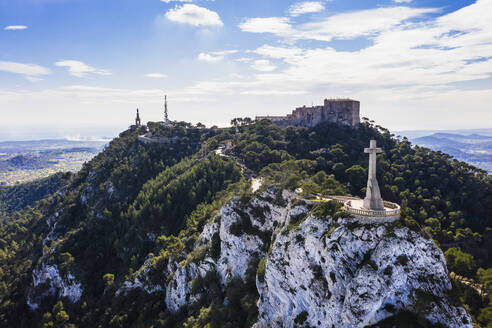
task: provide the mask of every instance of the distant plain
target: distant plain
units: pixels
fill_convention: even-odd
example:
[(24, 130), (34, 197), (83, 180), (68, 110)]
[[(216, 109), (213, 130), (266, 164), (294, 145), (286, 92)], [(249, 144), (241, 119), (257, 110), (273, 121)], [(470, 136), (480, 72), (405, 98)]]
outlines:
[(20, 183), (27, 182), (46, 177), (57, 172), (68, 171), (74, 172), (79, 170), (82, 166), (84, 162), (88, 161), (101, 151), (109, 140), (90, 140), (86, 141), (57, 139), (51, 140), (17, 141), (10, 141), (0, 142), (0, 185), (14, 185)]

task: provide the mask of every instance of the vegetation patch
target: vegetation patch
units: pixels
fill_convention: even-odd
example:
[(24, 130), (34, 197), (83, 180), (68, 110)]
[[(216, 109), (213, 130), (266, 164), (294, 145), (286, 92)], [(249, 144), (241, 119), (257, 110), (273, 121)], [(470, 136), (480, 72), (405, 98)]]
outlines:
[(308, 312), (307, 311), (303, 311), (299, 313), (294, 320), (294, 323), (297, 325), (301, 325), (307, 320), (308, 316)]
[(398, 256), (396, 262), (397, 264), (402, 266), (406, 266), (407, 262), (408, 264), (408, 259), (407, 255), (403, 254)]
[(257, 270), (256, 274), (257, 273), (258, 280), (263, 283), (264, 281), (265, 276), (266, 264), (267, 257), (266, 256), (262, 258), (258, 264)]

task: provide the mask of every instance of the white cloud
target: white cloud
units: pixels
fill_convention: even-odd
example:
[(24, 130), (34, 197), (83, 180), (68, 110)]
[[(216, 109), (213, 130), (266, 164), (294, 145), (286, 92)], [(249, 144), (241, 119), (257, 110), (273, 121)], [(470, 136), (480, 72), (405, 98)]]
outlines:
[(27, 76), (37, 76), (46, 75), (50, 74), (50, 70), (42, 66), (37, 65), (33, 64), (28, 64), (13, 62), (4, 61), (0, 61), (0, 71), (4, 71), (6, 72), (19, 74)]
[(240, 57), (242, 58), (238, 58), (234, 61), (238, 62), (243, 63), (248, 63), (252, 61), (252, 59), (247, 57)]
[(201, 61), (214, 62), (222, 61), (227, 55), (233, 54), (239, 52), (236, 50), (227, 50), (225, 51), (219, 51), (208, 53), (200, 53), (197, 58), (197, 59)]
[(257, 60), (253, 62), (254, 63), (250, 66), (254, 69), (263, 72), (269, 72), (274, 71), (277, 67), (274, 65), (268, 60)]
[[(264, 45), (246, 53), (254, 53), (264, 59), (239, 59), (243, 62), (252, 60), (252, 68), (259, 71), (253, 78), (239, 81), (218, 81), (198, 83), (186, 91), (191, 95), (213, 95), (246, 94), (250, 95), (311, 94), (328, 90), (334, 95), (338, 94), (369, 99), (375, 104), (383, 98), (391, 99), (396, 107), (401, 100), (422, 104), (427, 101), (433, 106), (439, 103), (431, 99), (442, 99), (444, 94), (452, 94), (456, 100), (460, 91), (468, 95), (473, 94), (459, 89), (455, 83), (492, 78), (492, 27), (489, 23), (492, 19), (492, 2), (480, 0), (474, 4), (452, 13), (435, 18), (430, 16), (415, 21), (410, 19), (437, 10), (433, 9), (412, 9), (404, 7), (389, 8), (385, 10), (377, 9), (371, 12), (357, 12), (336, 15), (336, 19), (331, 16), (329, 25), (339, 22), (343, 23), (341, 18), (358, 18), (362, 27), (352, 31), (347, 25), (335, 27), (333, 34), (350, 39), (370, 33), (372, 44), (356, 51), (341, 51), (328, 46), (313, 47)], [(284, 18), (251, 19), (241, 27), (248, 30), (263, 31), (264, 25), (277, 26), (277, 31), (290, 29), (282, 25), (288, 21)], [(280, 70), (269, 59), (283, 60), (283, 64)], [(376, 17), (375, 13), (386, 14), (383, 18)], [(365, 22), (361, 13), (365, 13), (369, 22)], [(476, 93), (484, 94), (485, 90)]]
[(263, 45), (263, 46), (255, 50), (251, 51), (252, 52), (262, 56), (278, 59), (285, 58), (289, 58), (297, 55), (301, 55), (303, 53), (303, 49), (302, 49), (295, 47), (288, 48), (284, 47), (277, 47), (269, 45)]
[(308, 1), (304, 2), (296, 3), (289, 8), (288, 13), (292, 16), (297, 16), (308, 13), (313, 13), (322, 11), (325, 7), (324, 6), (321, 2), (317, 1)]
[(215, 56), (212, 54), (204, 53), (200, 53), (197, 58), (201, 61), (213, 62), (217, 62), (222, 60), (225, 58), (222, 56)]
[(389, 30), (395, 27), (404, 25), (408, 20), (419, 17), (426, 14), (438, 12), (438, 9), (432, 8), (389, 7), (391, 8), (379, 8), (335, 15), (319, 22), (305, 24), (300, 27), (301, 31), (306, 31), (303, 36), (310, 38), (321, 40), (330, 40), (333, 38), (344, 39), (348, 39), (376, 34), (385, 31)]
[(4, 30), (24, 30), (28, 28), (28, 26), (22, 25), (12, 25), (4, 27)]
[(29, 76), (24, 77), (29, 81), (32, 82), (36, 82), (43, 81), (44, 79), (37, 77)]
[(108, 70), (104, 69), (100, 69), (92, 67), (80, 61), (74, 60), (66, 60), (62, 61), (59, 61), (55, 63), (56, 66), (61, 67), (68, 67), (68, 70), (71, 76), (82, 77), (88, 74), (105, 75), (111, 75), (112, 73)]
[[(344, 88), (361, 88), (374, 89), (402, 88), (409, 91), (411, 97), (423, 95), (422, 90), (433, 94), (450, 88), (449, 83), (492, 78), (492, 43), (492, 27), (489, 23), (492, 19), (492, 2), (480, 0), (474, 4), (449, 14), (423, 21), (401, 23), (409, 18), (434, 9), (415, 10), (404, 7), (391, 8), (337, 15), (328, 19), (328, 23), (313, 23), (303, 25), (312, 27), (324, 24), (326, 31), (336, 36), (351, 39), (367, 33), (372, 33), (373, 44), (357, 51), (339, 51), (330, 47), (311, 48), (283, 47), (265, 45), (252, 52), (267, 58), (282, 59), (288, 68), (278, 73), (257, 76), (257, 83), (301, 85), (308, 90), (328, 85)], [(344, 18), (358, 19), (359, 24), (352, 29), (347, 24), (343, 25)], [(376, 13), (387, 13), (378, 19)], [(321, 26), (318, 33), (324, 33)], [(364, 22), (363, 15), (368, 20)]]
[(189, 24), (195, 26), (223, 26), (223, 22), (221, 20), (219, 15), (215, 12), (206, 8), (200, 7), (196, 5), (192, 4), (185, 4), (181, 6), (177, 6), (173, 9), (170, 9), (164, 16), (171, 21), (184, 24)]
[(248, 19), (244, 22), (239, 25), (240, 29), (244, 32), (259, 33), (272, 33), (281, 36), (285, 36), (292, 35), (294, 32), (288, 18), (282, 17), (270, 17), (268, 18), (254, 18)]
[(149, 73), (145, 75), (145, 77), (152, 78), (160, 79), (161, 78), (166, 78), (167, 76), (166, 74), (158, 73)]
[[(248, 20), (241, 26), (257, 33), (270, 32), (265, 26), (274, 27), (277, 36), (276, 40), (244, 53), (234, 61), (247, 62), (257, 71), (242, 71), (244, 78), (232, 75), (227, 70), (219, 80), (197, 74), (203, 81), (195, 82), (190, 86), (169, 91), (174, 101), (188, 102), (175, 112), (180, 118), (193, 120), (201, 112), (211, 122), (233, 115), (252, 116), (263, 113), (282, 114), (290, 112), (294, 106), (315, 103), (328, 96), (348, 96), (362, 101), (361, 113), (375, 119), (384, 126), (395, 129), (424, 128), (478, 127), (492, 121), (492, 111), (486, 110), (486, 104), (492, 103), (492, 91), (488, 82), (480, 84), (479, 80), (492, 78), (492, 24), (492, 1), (477, 0), (477, 2), (454, 12), (437, 17), (426, 12), (439, 13), (436, 9), (396, 7), (405, 9), (380, 8), (364, 15), (360, 11), (336, 15), (307, 23), (296, 23), (295, 19), (282, 17)], [(14, 91), (0, 91), (0, 102), (7, 106), (31, 110), (33, 101), (40, 106), (57, 105), (61, 114), (66, 107), (81, 108), (78, 119), (83, 120), (87, 115), (83, 108), (91, 108), (95, 111), (113, 107), (114, 111), (108, 118), (121, 116), (122, 103), (133, 109), (134, 103), (145, 109), (145, 119), (152, 119), (151, 108), (155, 111), (155, 119), (161, 119), (161, 90), (154, 89), (142, 90), (97, 88), (92, 86), (72, 86), (33, 92)], [(284, 40), (350, 38), (364, 36), (372, 42), (354, 51), (343, 51), (324, 43), (300, 42), (287, 45)], [(327, 24), (319, 31), (309, 24)], [(209, 52), (210, 57), (227, 56), (219, 52)], [(125, 125), (133, 119), (134, 111), (130, 111)], [(235, 103), (234, 113), (230, 112), (230, 103)], [(210, 105), (205, 112), (203, 103)], [(341, 18), (351, 19), (345, 24)], [(90, 101), (95, 106), (85, 106)], [(477, 84), (480, 90), (472, 90)], [(9, 124), (15, 121), (9, 116)], [(375, 12), (385, 17), (376, 17)], [(467, 115), (462, 115), (464, 107)], [(246, 65), (237, 65), (244, 69)]]
[(260, 33), (271, 33), (291, 41), (303, 39), (310, 39), (322, 41), (330, 41), (333, 39), (350, 39), (363, 36), (372, 36), (399, 26), (403, 26), (411, 20), (427, 14), (436, 12), (440, 9), (430, 8), (388, 7), (337, 14), (315, 22), (310, 22), (294, 26), (287, 17), (254, 18), (249, 19), (239, 25), (240, 29), (245, 32)]
[(394, 2), (399, 3), (410, 3), (414, 0), (393, 0)]
[(176, 2), (193, 2), (193, 0), (161, 0), (161, 2), (167, 3)]

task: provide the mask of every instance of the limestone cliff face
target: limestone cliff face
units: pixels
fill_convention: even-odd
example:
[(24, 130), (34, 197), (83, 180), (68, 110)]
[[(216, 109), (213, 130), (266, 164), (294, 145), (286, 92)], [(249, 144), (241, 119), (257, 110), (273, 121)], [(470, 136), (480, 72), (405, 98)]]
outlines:
[(258, 282), (260, 297), (259, 307), (260, 317), (257, 327), (292, 327), (295, 320), (305, 320), (309, 326), (362, 327), (375, 324), (401, 310), (405, 310), (422, 314), (432, 323), (440, 323), (450, 327), (471, 327), (471, 320), (464, 310), (450, 304), (445, 298), (451, 287), (442, 253), (432, 242), (405, 228), (394, 228), (391, 224), (364, 226), (354, 226), (347, 220), (338, 220), (339, 227), (330, 220), (326, 221), (311, 216), (299, 226), (299, 230), (279, 235), (266, 262), (264, 282)]
[[(208, 256), (185, 265), (171, 262), (162, 277), (172, 277), (161, 286), (166, 289), (166, 305), (173, 312), (199, 298), (200, 294), (193, 294), (192, 284), (195, 279), (206, 276), (208, 272), (216, 272), (224, 284), (234, 277), (244, 278), (251, 263), (258, 263), (262, 258), (256, 277), (259, 299), (258, 303), (259, 315), (256, 327), (294, 327), (296, 323), (316, 327), (361, 327), (373, 325), (404, 310), (416, 314), (432, 323), (439, 323), (447, 327), (472, 327), (470, 318), (463, 308), (452, 304), (447, 295), (451, 286), (442, 252), (430, 241), (418, 233), (394, 223), (364, 225), (349, 218), (318, 217), (311, 212), (308, 206), (296, 200), (294, 195), (284, 192), (285, 204), (271, 193), (264, 193), (245, 204), (237, 199), (222, 208), (218, 216), (205, 226), (197, 247), (210, 246), (214, 235), (218, 234), (220, 238), (220, 256), (214, 259)], [(145, 290), (150, 293), (152, 288), (147, 286)]]

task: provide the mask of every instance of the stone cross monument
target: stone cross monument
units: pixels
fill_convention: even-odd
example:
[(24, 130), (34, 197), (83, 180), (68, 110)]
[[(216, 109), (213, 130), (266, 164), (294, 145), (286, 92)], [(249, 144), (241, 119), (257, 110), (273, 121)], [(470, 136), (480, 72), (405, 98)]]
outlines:
[(382, 149), (376, 147), (376, 140), (370, 140), (370, 148), (365, 148), (364, 151), (365, 153), (369, 153), (369, 165), (368, 180), (367, 185), (366, 196), (363, 202), (363, 208), (370, 210), (384, 210), (384, 206), (377, 180), (376, 173), (376, 159), (378, 153), (382, 153)]

